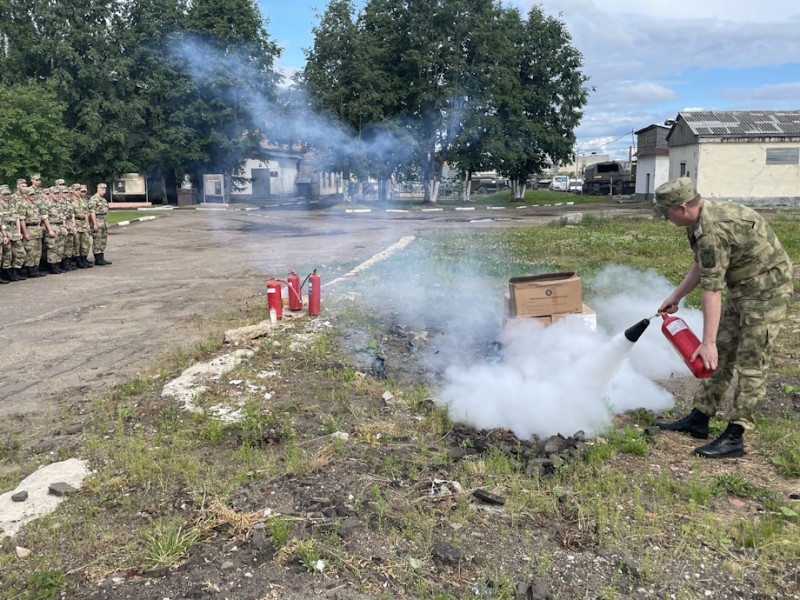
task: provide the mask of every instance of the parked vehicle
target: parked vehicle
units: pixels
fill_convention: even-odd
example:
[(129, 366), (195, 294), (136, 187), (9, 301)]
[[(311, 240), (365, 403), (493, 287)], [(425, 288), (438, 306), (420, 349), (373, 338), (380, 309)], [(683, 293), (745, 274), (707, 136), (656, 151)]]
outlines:
[(574, 193), (582, 193), (583, 188), (584, 180), (579, 178), (571, 178), (569, 181), (568, 191)]
[(511, 190), (510, 185), (507, 179), (498, 176), (496, 177), (479, 177), (471, 179), (471, 193), (481, 195), (498, 192), (504, 190)]
[(569, 177), (565, 176), (553, 176), (551, 182), (548, 188), (553, 191), (568, 191), (569, 187)]
[(611, 161), (592, 164), (587, 166), (584, 173), (583, 193), (593, 195), (623, 195), (635, 193), (635, 174), (627, 170), (620, 161)]

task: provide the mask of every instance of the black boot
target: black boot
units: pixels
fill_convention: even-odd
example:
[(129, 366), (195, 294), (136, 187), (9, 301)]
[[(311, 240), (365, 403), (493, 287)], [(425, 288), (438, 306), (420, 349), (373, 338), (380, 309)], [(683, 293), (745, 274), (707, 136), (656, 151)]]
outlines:
[(5, 269), (6, 278), (11, 282), (17, 282), (21, 280), (16, 274), (14, 268), (7, 268), (9, 269)]
[(80, 257), (84, 264), (85, 269), (86, 268), (92, 268), (94, 265), (94, 263), (88, 260), (88, 255), (86, 256), (82, 256)]
[(656, 426), (663, 430), (689, 433), (693, 437), (699, 439), (707, 439), (709, 435), (709, 416), (694, 408), (688, 416), (676, 421), (670, 422), (656, 422)]
[(75, 267), (74, 267), (69, 259), (65, 257), (65, 258), (62, 259), (60, 267), (65, 271), (71, 271), (75, 270)]
[(112, 263), (109, 261), (105, 261), (103, 253), (96, 253), (95, 255), (94, 253), (95, 262), (94, 260), (95, 265), (102, 266), (110, 265)]
[(65, 272), (59, 265), (58, 263), (52, 262), (54, 263), (49, 263), (47, 264), (48, 268), (48, 271), (52, 274), (61, 274)]
[(44, 277), (48, 274), (40, 269), (39, 264), (35, 265), (37, 266), (29, 267), (29, 276), (36, 278), (40, 277)]
[(719, 458), (740, 457), (744, 455), (743, 435), (744, 431), (744, 427), (734, 423), (729, 423), (725, 431), (715, 440), (704, 446), (696, 448), (694, 452), (699, 456), (707, 458)]
[(72, 259), (71, 259), (73, 263), (78, 269), (82, 269), (86, 268), (85, 264), (83, 263), (81, 255), (77, 255), (72, 257)]
[(7, 284), (11, 282), (6, 278), (6, 270), (4, 269), (0, 269), (0, 284)]
[(14, 269), (14, 270), (19, 281), (20, 280), (25, 280), (27, 279), (27, 275), (25, 272), (23, 267), (21, 267)]

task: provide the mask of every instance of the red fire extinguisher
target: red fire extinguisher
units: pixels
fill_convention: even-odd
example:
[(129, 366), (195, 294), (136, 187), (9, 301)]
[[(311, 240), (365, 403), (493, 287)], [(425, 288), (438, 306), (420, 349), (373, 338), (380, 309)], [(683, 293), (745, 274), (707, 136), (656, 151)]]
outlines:
[(711, 375), (715, 370), (706, 370), (702, 359), (699, 355), (691, 362), (691, 357), (700, 345), (700, 341), (692, 331), (684, 320), (678, 317), (663, 313), (662, 331), (664, 335), (670, 342), (689, 368), (695, 377), (700, 378), (705, 378)]
[(290, 270), (287, 280), (289, 307), (289, 311), (298, 311), (302, 310), (302, 305), (301, 284), (299, 275), (293, 271)]
[(321, 284), (319, 274), (318, 276), (315, 268), (312, 273), (308, 277), (309, 286), (308, 291), (308, 316), (316, 316), (320, 314), (321, 296)]
[(274, 310), (276, 320), (282, 320), (282, 308), (281, 287), (280, 282), (273, 278), (272, 280), (267, 283), (267, 298), (268, 310), (270, 313)]

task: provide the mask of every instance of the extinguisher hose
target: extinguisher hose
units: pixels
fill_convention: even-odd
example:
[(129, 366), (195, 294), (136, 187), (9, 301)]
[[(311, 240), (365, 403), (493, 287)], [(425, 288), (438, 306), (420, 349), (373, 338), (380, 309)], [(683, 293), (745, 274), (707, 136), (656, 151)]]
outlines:
[[(275, 281), (286, 285), (288, 290), (294, 292), (298, 300), (302, 303), (302, 296), (299, 291), (292, 290), (294, 289), (289, 285), (287, 280), (279, 279), (270, 274), (269, 277), (273, 281)], [(300, 288), (302, 290), (302, 284)]]

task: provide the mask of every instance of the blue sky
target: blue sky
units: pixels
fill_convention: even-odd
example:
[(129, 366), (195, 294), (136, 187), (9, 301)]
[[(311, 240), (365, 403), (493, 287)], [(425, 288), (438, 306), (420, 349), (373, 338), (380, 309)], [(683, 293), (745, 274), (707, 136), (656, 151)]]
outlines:
[[(577, 132), (579, 152), (606, 152), (617, 158), (626, 156), (633, 139), (629, 132), (675, 117), (680, 110), (800, 109), (800, 2), (793, 0), (572, 0), (536, 0), (547, 13), (560, 17), (566, 24), (575, 45), (584, 55), (584, 71), (594, 89)], [(269, 19), (268, 33), (285, 50), (279, 64), (290, 73), (304, 65), (303, 49), (313, 45), (311, 29), (318, 21), (316, 13), (325, 11), (326, 2), (319, 0), (298, 0), (290, 3), (274, 0), (260, 0), (262, 15)], [(530, 0), (510, 0), (504, 3), (527, 11), (534, 2)]]

